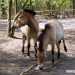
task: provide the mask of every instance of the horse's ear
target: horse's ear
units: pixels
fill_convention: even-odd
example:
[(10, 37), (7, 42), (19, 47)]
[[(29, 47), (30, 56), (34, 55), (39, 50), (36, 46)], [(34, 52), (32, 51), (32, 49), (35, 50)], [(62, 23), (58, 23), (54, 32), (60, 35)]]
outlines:
[(24, 10), (20, 10), (19, 13), (18, 11), (14, 18), (14, 22), (18, 17), (23, 11)]
[(25, 13), (26, 12), (32, 14), (34, 17), (36, 14), (36, 12), (32, 9), (23, 9)]

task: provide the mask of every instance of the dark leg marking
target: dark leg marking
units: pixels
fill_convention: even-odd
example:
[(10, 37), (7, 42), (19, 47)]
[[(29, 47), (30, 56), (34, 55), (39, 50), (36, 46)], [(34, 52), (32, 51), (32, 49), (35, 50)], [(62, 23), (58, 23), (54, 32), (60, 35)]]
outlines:
[(30, 56), (30, 38), (28, 38), (28, 51), (27, 55)]
[(63, 43), (65, 52), (67, 52), (67, 48), (65, 42), (65, 40), (63, 40)]
[(60, 45), (61, 41), (60, 43), (61, 39), (57, 44), (58, 51), (58, 55), (57, 57), (59, 60), (60, 56)]
[(23, 33), (23, 43), (22, 50), (22, 54), (24, 54), (24, 46), (26, 38), (26, 37)]
[(35, 49), (35, 56), (37, 59), (37, 43), (36, 42), (34, 47)]
[(52, 46), (52, 64), (54, 64), (54, 43)]

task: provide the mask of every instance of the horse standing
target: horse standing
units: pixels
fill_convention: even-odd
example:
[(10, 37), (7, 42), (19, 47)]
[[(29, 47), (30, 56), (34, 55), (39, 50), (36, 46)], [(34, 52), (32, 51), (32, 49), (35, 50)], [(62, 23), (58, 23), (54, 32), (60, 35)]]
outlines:
[(38, 41), (37, 54), (37, 64), (38, 64), (36, 68), (34, 69), (39, 70), (41, 68), (42, 68), (44, 60), (44, 52), (46, 49), (49, 43), (51, 45), (52, 57), (52, 63), (54, 63), (54, 49), (56, 44), (58, 51), (58, 58), (60, 58), (60, 47), (61, 39), (63, 41), (64, 49), (67, 53), (67, 49), (65, 44), (64, 33), (63, 27), (61, 23), (57, 20), (52, 20), (48, 22), (45, 26), (45, 28), (40, 35), (37, 40)]
[[(28, 40), (28, 53), (27, 54), (28, 56), (30, 56), (30, 51), (29, 50), (30, 50), (30, 40), (32, 38), (34, 39), (34, 43), (35, 43), (34, 49), (35, 48), (35, 51), (36, 51), (36, 38), (37, 38), (37, 35), (39, 31), (39, 26), (35, 18), (35, 14), (36, 14), (33, 10), (30, 10), (30, 9), (25, 9), (18, 12), (17, 15), (15, 16), (15, 19), (14, 19), (14, 25), (11, 27), (11, 32), (9, 34), (10, 37), (13, 37), (16, 28), (19, 28), (23, 26), (26, 26), (27, 28), (28, 28), (28, 32), (26, 31), (26, 33), (23, 33), (23, 45), (22, 45), (22, 52), (24, 54), (24, 44), (25, 44), (25, 41), (27, 39)], [(36, 56), (36, 53), (35, 56)], [(27, 27), (27, 26), (29, 26)], [(29, 27), (29, 28), (28, 27)]]
[[(24, 10), (23, 10), (17, 13), (17, 14), (14, 20), (14, 24), (11, 29), (11, 32), (8, 34), (12, 37), (13, 37), (15, 29), (18, 28), (23, 27), (21, 26), (26, 26), (28, 28), (29, 27), (27, 35), (24, 33), (23, 34), (23, 41), (22, 52), (24, 55), (24, 46), (26, 38), (28, 41), (28, 54), (26, 55), (30, 56), (30, 50), (29, 52), (30, 46), (30, 39), (33, 38), (35, 43), (35, 49), (36, 53), (35, 54), (37, 53), (37, 59), (38, 63), (36, 64), (38, 64), (36, 68), (38, 68), (39, 69), (41, 65), (42, 63), (43, 65), (44, 57), (44, 50), (47, 48), (48, 44), (51, 44), (52, 48), (52, 61), (54, 64), (54, 48), (56, 43), (58, 50), (58, 59), (60, 56), (60, 43), (62, 39), (63, 41), (65, 51), (67, 51), (66, 44), (65, 46), (64, 34), (63, 27), (61, 23), (56, 20), (53, 20), (53, 21), (46, 24), (45, 30), (43, 30), (43, 31), (39, 37), (37, 36), (39, 31), (39, 26), (36, 20), (35, 19), (35, 12), (31, 10), (26, 9)], [(40, 39), (38, 39), (39, 41), (39, 47), (40, 48), (36, 49), (37, 37)]]

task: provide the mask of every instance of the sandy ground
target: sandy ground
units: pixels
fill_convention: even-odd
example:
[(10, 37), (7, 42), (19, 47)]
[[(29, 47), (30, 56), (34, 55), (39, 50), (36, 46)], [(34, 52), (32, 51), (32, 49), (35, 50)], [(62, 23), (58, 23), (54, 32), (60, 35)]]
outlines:
[[(22, 40), (20, 39), (14, 39), (7, 37), (7, 35), (6, 31), (0, 31), (0, 75), (22, 75), (22, 74), (21, 73), (26, 70), (30, 65), (31, 67), (31, 65), (36, 63), (34, 56), (34, 49), (35, 48), (31, 47), (31, 58), (29, 59), (26, 58), (26, 54), (25, 56), (22, 55), (21, 50), (22, 44)], [(64, 24), (65, 28), (64, 26), (65, 31), (65, 35), (66, 43), (68, 50), (68, 52), (66, 53), (64, 52), (62, 44), (61, 45), (61, 60), (63, 61), (55, 65), (55, 67), (51, 68), (48, 66), (51, 66), (51, 64), (49, 64), (50, 61), (51, 63), (51, 52), (47, 52), (47, 55), (45, 63), (46, 62), (48, 62), (48, 64), (46, 63), (46, 64), (48, 67), (47, 69), (43, 71), (44, 70), (39, 71), (35, 71), (29, 72), (25, 74), (25, 72), (23, 75), (58, 75), (58, 74), (61, 75), (75, 75), (75, 28), (72, 26), (68, 27), (67, 25), (67, 29), (65, 25)], [(56, 55), (57, 57), (57, 52), (55, 49), (55, 60), (57, 60)], [(71, 24), (74, 22), (73, 19)]]

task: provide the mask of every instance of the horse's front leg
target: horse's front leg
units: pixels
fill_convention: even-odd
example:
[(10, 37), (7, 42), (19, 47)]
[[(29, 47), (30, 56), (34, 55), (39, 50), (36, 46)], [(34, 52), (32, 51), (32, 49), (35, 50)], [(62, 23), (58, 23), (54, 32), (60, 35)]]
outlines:
[(30, 37), (28, 37), (28, 51), (27, 55), (30, 56)]
[(23, 41), (22, 45), (23, 43), (22, 48), (22, 54), (24, 54), (24, 48), (26, 37), (23, 33), (22, 39), (23, 37)]
[(54, 64), (54, 49), (55, 45), (54, 44), (50, 45), (52, 46), (52, 64)]
[(37, 43), (36, 41), (34, 46), (35, 50), (35, 56), (37, 59)]
[(44, 64), (43, 66), (44, 60), (44, 50), (42, 49), (38, 49), (37, 52), (37, 67), (36, 65), (35, 70), (39, 70), (43, 68)]
[(14, 36), (15, 31), (16, 27), (14, 26), (12, 26), (9, 32), (8, 36), (13, 38)]

